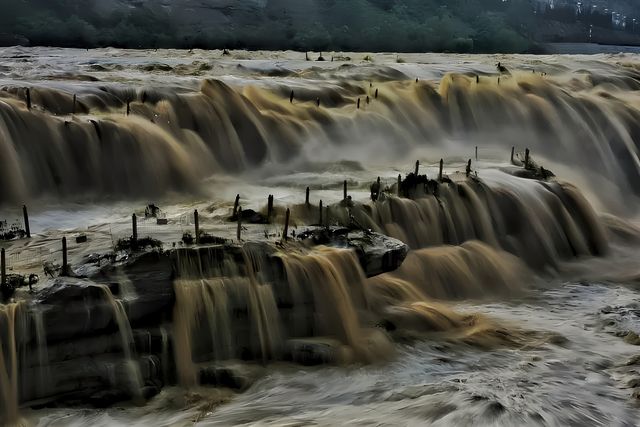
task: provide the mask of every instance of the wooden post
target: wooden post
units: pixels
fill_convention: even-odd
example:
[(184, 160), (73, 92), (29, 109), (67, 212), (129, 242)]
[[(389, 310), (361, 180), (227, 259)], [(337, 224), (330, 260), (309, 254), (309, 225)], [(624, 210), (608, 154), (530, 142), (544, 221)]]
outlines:
[(288, 208), (287, 207), (285, 219), (285, 223), (283, 235), (283, 240), (285, 240), (285, 242), (288, 238), (288, 233), (290, 214), (290, 209)]
[(397, 180), (397, 192), (398, 196), (401, 196), (401, 174), (399, 174)]
[(32, 107), (31, 100), (30, 89), (28, 88), (26, 88), (25, 95), (25, 99), (28, 111), (29, 109), (30, 111)]
[(5, 287), (6, 283), (6, 265), (5, 250), (3, 247), (0, 251), (0, 285)]
[(358, 98), (357, 101), (357, 109), (361, 108), (360, 107), (360, 98)]
[(132, 241), (136, 241), (138, 237), (137, 228), (137, 217), (135, 213), (133, 214), (132, 215)]
[(316, 100), (317, 107), (320, 107), (320, 99), (318, 96)]
[(419, 168), (420, 164), (419, 160), (416, 160), (415, 166), (415, 170), (414, 174), (417, 176), (419, 172)]
[(525, 151), (525, 156), (524, 167), (526, 170), (529, 166), (529, 158), (530, 152), (528, 148), (526, 148)]
[(195, 236), (195, 243), (198, 244), (200, 243), (200, 235), (199, 218), (199, 214), (197, 210), (198, 209), (194, 210), (194, 216)]
[(343, 183), (343, 200), (346, 200), (348, 195), (347, 190), (347, 180), (344, 180)]
[(442, 182), (443, 176), (443, 159), (441, 159), (439, 163), (439, 168), (438, 181), (441, 182)]
[(475, 159), (477, 162), (478, 158), (478, 146), (475, 146)]
[(271, 215), (273, 215), (273, 195), (271, 194), (270, 193), (268, 198), (267, 196), (267, 221), (270, 222), (271, 222)]
[(235, 216), (237, 215), (237, 211), (239, 204), (240, 195), (238, 194), (237, 194), (235, 199), (233, 211), (233, 216)]
[(240, 241), (241, 239), (241, 235), (242, 225), (241, 218), (242, 208), (240, 207), (238, 207), (237, 222), (237, 240)]
[(76, 114), (76, 113), (77, 95), (75, 94), (74, 93), (73, 97), (72, 114)]
[(376, 100), (378, 97), (378, 90), (376, 87), (374, 98), (375, 97)]
[(469, 159), (466, 167), (466, 176), (468, 177), (471, 173), (471, 159)]
[(29, 220), (28, 213), (26, 205), (23, 205), (23, 211), (24, 225), (27, 238), (29, 238), (31, 237)]
[(480, 82), (480, 76), (478, 75), (476, 75), (476, 84), (479, 84)]
[(129, 116), (130, 114), (130, 100), (127, 100), (126, 107), (126, 115)]
[(305, 204), (307, 206), (309, 206), (310, 189), (307, 185), (306, 189)]
[(62, 255), (63, 257), (61, 275), (63, 276), (67, 276), (69, 272), (68, 260), (67, 247), (67, 242), (66, 237), (62, 237)]
[(510, 158), (512, 165), (514, 161), (515, 148), (516, 147), (512, 146), (511, 153), (511, 158)]
[(323, 203), (321, 199), (319, 202), (319, 225), (322, 226), (323, 224)]
[(290, 103), (292, 103), (294, 99), (294, 92), (295, 91), (291, 90), (290, 95)]
[(268, 197), (267, 216), (267, 220), (270, 221), (273, 213), (273, 205), (274, 197), (273, 195), (269, 195)]

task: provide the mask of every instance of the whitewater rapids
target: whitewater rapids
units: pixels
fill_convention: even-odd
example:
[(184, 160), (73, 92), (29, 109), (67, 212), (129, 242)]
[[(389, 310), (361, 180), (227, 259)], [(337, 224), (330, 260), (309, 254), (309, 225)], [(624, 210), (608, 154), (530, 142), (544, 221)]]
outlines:
[[(295, 312), (289, 324), (281, 319), (274, 291), (249, 266), (262, 266), (248, 254), (221, 277), (178, 277), (173, 284), (176, 295), (172, 327), (179, 347), (175, 353), (178, 386), (168, 387), (142, 407), (127, 403), (103, 410), (78, 408), (17, 408), (19, 362), (15, 357), (22, 311), (15, 303), (0, 306), (1, 394), (7, 417), (31, 426), (334, 425), (638, 425), (639, 346), (632, 338), (640, 333), (639, 299), (640, 57), (631, 53), (565, 56), (324, 53), (325, 62), (305, 61), (303, 52), (264, 52), (88, 50), (16, 47), (0, 49), (0, 220), (20, 217), (21, 204), (29, 204), (34, 239), (6, 245), (21, 272), (38, 271), (40, 266), (26, 263), (28, 253), (54, 254), (62, 235), (87, 234), (90, 246), (72, 245), (71, 264), (79, 264), (89, 253), (111, 250), (116, 239), (129, 235), (131, 213), (155, 201), (175, 226), (154, 230), (167, 249), (193, 226), (189, 217), (195, 208), (201, 213), (201, 226), (214, 235), (235, 240), (235, 226), (227, 221), (237, 193), (244, 209), (264, 210), (268, 194), (276, 195), (276, 223), (244, 226), (245, 241), (277, 240), (286, 207), (291, 205), (295, 231), (302, 231), (317, 215), (302, 205), (305, 187), (310, 187), (313, 206), (324, 200), (329, 221), (348, 222), (351, 215), (363, 226), (406, 242), (411, 251), (399, 270), (367, 278), (350, 251), (322, 249), (279, 254), (292, 296), (314, 293), (315, 312)], [(243, 393), (199, 387), (195, 361), (205, 353), (219, 359), (235, 358), (242, 351), (234, 345), (241, 334), (266, 368), (264, 376)], [(441, 186), (440, 195), (410, 200), (394, 196), (370, 206), (369, 187), (376, 177), (393, 192), (398, 174), (406, 175), (420, 159), (421, 172), (435, 179), (441, 157), (454, 183)], [(303, 367), (281, 361), (287, 334), (296, 329), (332, 337), (343, 345), (337, 366)], [(514, 176), (519, 168), (510, 163), (510, 150), (530, 148), (537, 163), (556, 173), (557, 181), (541, 182)], [(255, 330), (245, 336), (226, 316), (227, 302), (242, 301)], [(127, 349), (131, 332), (118, 301), (103, 288)], [(349, 213), (339, 207), (344, 179), (355, 206)], [(470, 157), (479, 183), (463, 176)], [(497, 74), (497, 61), (509, 68), (509, 74)]]

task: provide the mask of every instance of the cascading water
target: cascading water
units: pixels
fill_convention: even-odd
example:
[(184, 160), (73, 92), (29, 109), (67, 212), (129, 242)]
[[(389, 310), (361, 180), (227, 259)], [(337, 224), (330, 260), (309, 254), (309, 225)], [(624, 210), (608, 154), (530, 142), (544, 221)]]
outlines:
[[(598, 194), (617, 203), (628, 193), (638, 195), (635, 183), (640, 177), (637, 122), (640, 115), (633, 100), (625, 98), (624, 91), (632, 77), (607, 83), (619, 97), (602, 97), (597, 80), (586, 78), (569, 84), (524, 73), (516, 74), (499, 84), (483, 76), (477, 84), (474, 78), (457, 74), (446, 75), (437, 86), (426, 83), (390, 82), (377, 84), (381, 95), (357, 113), (352, 106), (356, 99), (373, 89), (356, 85), (330, 86), (314, 89), (324, 101), (320, 109), (303, 98), (292, 105), (282, 95), (287, 91), (281, 86), (269, 89), (259, 87), (233, 88), (218, 80), (204, 80), (198, 93), (157, 89), (132, 89), (106, 85), (103, 91), (83, 97), (83, 105), (98, 116), (55, 117), (48, 112), (47, 98), (67, 99), (68, 93), (51, 89), (41, 100), (46, 111), (26, 110), (17, 91), (4, 91), (0, 105), (0, 153), (3, 160), (0, 179), (11, 184), (0, 196), (1, 203), (50, 194), (66, 197), (79, 194), (117, 195), (121, 197), (161, 194), (171, 190), (198, 192), (204, 178), (216, 172), (240, 172), (266, 163), (285, 164), (295, 159), (330, 160), (338, 153), (356, 158), (376, 147), (376, 154), (394, 162), (402, 159), (410, 150), (420, 147), (450, 155), (470, 150), (467, 142), (508, 152), (512, 145), (525, 146), (556, 165), (585, 164), (586, 171), (576, 171), (590, 185), (606, 186), (609, 194)], [(112, 111), (123, 108), (125, 99), (132, 99), (133, 115), (125, 117)], [(33, 89), (33, 99), (39, 100), (38, 89)], [(70, 114), (68, 107), (57, 114)]]
[[(281, 351), (282, 341), (279, 316), (271, 285), (259, 279), (260, 263), (259, 257), (252, 256), (250, 250), (242, 251), (240, 259), (225, 255), (220, 256), (219, 250), (209, 251), (205, 250), (195, 258), (178, 253), (178, 278), (175, 282), (176, 302), (174, 310), (174, 330), (176, 367), (181, 385), (192, 386), (198, 383), (196, 361), (201, 360), (223, 360), (254, 357), (266, 361), (276, 358)], [(203, 269), (203, 261), (208, 264)]]
[[(619, 262), (626, 281), (637, 281), (637, 264), (627, 246), (639, 241), (637, 228), (620, 217), (598, 217), (602, 210), (624, 215), (638, 210), (638, 128), (637, 71), (607, 58), (589, 74), (567, 58), (567, 69), (544, 77), (525, 69), (497, 79), (492, 58), (479, 65), (463, 61), (449, 74), (424, 64), (298, 65), (272, 74), (249, 62), (202, 74), (163, 74), (160, 68), (135, 68), (135, 60), (112, 58), (110, 52), (99, 61), (115, 62), (86, 66), (104, 82), (30, 84), (9, 79), (0, 92), (0, 205), (55, 197), (66, 215), (68, 201), (144, 198), (160, 202), (171, 225), (188, 210), (200, 210), (200, 230), (235, 238), (236, 224), (227, 224), (232, 196), (241, 192), (242, 206), (265, 214), (266, 190), (276, 195), (276, 207), (268, 225), (259, 214), (241, 218), (239, 244), (183, 246), (167, 227), (163, 251), (134, 252), (109, 263), (84, 268), (90, 251), (112, 250), (103, 243), (111, 224), (88, 230), (88, 245), (75, 247), (71, 263), (90, 276), (87, 280), (61, 278), (36, 290), (32, 303), (0, 305), (0, 418), (19, 422), (18, 406), (31, 402), (56, 401), (69, 392), (99, 406), (130, 398), (141, 404), (167, 385), (180, 384), (148, 403), (177, 418), (173, 393), (188, 402), (203, 391), (199, 384), (247, 388), (229, 366), (268, 368), (271, 374), (247, 394), (258, 397), (242, 409), (242, 396), (220, 412), (221, 424), (314, 422), (354, 410), (351, 421), (366, 412), (387, 411), (389, 424), (408, 424), (405, 412), (415, 410), (413, 423), (500, 422), (500, 414), (532, 414), (552, 425), (605, 419), (589, 387), (600, 388), (612, 397), (606, 406), (617, 409), (629, 396), (593, 375), (608, 375), (612, 385), (635, 374), (620, 367), (632, 351), (623, 343), (634, 342), (632, 291), (617, 289), (618, 297), (594, 282), (575, 292), (564, 277), (593, 279), (592, 271), (616, 263), (604, 280), (615, 281)], [(419, 157), (422, 172), (434, 179), (440, 157), (445, 157), (445, 178), (397, 197), (396, 176)], [(83, 423), (159, 423), (160, 416), (126, 409), (98, 420), (85, 410)], [(537, 163), (556, 172), (557, 180), (530, 174), (518, 161), (506, 164), (511, 147), (531, 149)], [(122, 202), (124, 214), (97, 212), (123, 230), (142, 203)], [(37, 212), (34, 243), (49, 244), (60, 236)], [(304, 375), (279, 372), (283, 360), (308, 365), (335, 363), (339, 368), (305, 369)], [(285, 400), (308, 397), (312, 414), (293, 410), (289, 403), (260, 406), (281, 396)], [(481, 150), (469, 176), (452, 171), (465, 165), (476, 144)], [(368, 202), (368, 190), (377, 175), (382, 175), (382, 193), (376, 202)], [(291, 235), (319, 222), (335, 227), (310, 230), (312, 238), (300, 240)], [(208, 401), (190, 421), (217, 417)], [(175, 205), (171, 192), (204, 195)], [(292, 207), (288, 240), (282, 235), (285, 207)], [(565, 381), (585, 399), (572, 399), (560, 385)], [(31, 87), (32, 109), (26, 110), (24, 86)], [(305, 186), (311, 187), (311, 203), (300, 204)], [(411, 72), (425, 69), (432, 73), (415, 81)], [(527, 424), (531, 419), (514, 416), (507, 424)], [(620, 312), (620, 318), (604, 323), (599, 317)], [(141, 83), (139, 70), (157, 75)], [(342, 197), (342, 181), (347, 180), (349, 197)], [(568, 376), (584, 360), (584, 372)], [(529, 67), (533, 59), (512, 57)], [(443, 408), (436, 414), (424, 414), (431, 407)], [(501, 397), (509, 385), (518, 391)], [(318, 200), (325, 201), (319, 221)], [(193, 226), (180, 223), (181, 234)], [(91, 214), (76, 214), (84, 222)]]
[(18, 349), (20, 337), (15, 335), (19, 328), (18, 324), (21, 320), (21, 304), (10, 304), (6, 305), (0, 305), (0, 401), (2, 405), (0, 408), (0, 421), (9, 425), (16, 424), (19, 420), (18, 408), (19, 398), (19, 392), (18, 388), (19, 380), (19, 368), (18, 364), (19, 360)]
[(557, 265), (558, 261), (575, 257), (605, 255), (608, 245), (605, 231), (592, 208), (579, 191), (571, 185), (516, 178), (504, 173), (487, 171), (482, 181), (463, 181), (439, 184), (436, 194), (424, 192), (411, 199), (386, 195), (371, 206), (359, 205), (349, 208), (338, 205), (333, 205), (327, 215), (348, 226), (350, 214), (360, 224), (398, 239), (415, 249), (444, 245), (456, 245), (472, 240), (478, 240), (511, 253), (526, 261), (532, 267), (538, 269)]
[[(140, 372), (140, 368), (135, 357), (135, 350), (132, 330), (123, 305), (121, 301), (115, 299), (110, 289), (105, 285), (98, 286), (103, 294), (104, 301), (112, 308), (113, 320), (116, 322), (122, 346), (122, 350), (124, 357), (124, 367), (128, 383), (124, 384), (125, 388), (135, 400), (141, 401), (141, 391), (143, 384), (142, 376)], [(114, 383), (114, 386), (119, 385)]]

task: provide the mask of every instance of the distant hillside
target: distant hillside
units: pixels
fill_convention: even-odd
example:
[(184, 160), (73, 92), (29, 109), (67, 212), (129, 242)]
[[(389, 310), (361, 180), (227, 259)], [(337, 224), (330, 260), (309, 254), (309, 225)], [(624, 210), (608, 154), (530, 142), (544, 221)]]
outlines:
[[(176, 47), (320, 50), (422, 51), (485, 52), (522, 52), (534, 48), (541, 17), (535, 13), (538, 0), (144, 0), (0, 0), (0, 44), (20, 44), (88, 47), (111, 46), (133, 48)], [(586, 34), (586, 29), (579, 30), (573, 34)]]

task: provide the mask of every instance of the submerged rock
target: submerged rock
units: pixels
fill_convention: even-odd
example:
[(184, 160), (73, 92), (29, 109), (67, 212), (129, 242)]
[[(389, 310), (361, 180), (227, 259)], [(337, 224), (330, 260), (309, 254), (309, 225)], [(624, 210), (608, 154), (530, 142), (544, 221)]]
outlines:
[(302, 241), (315, 245), (322, 245), (339, 248), (350, 248), (355, 250), (365, 274), (369, 277), (397, 269), (402, 263), (408, 253), (408, 246), (399, 240), (378, 233), (365, 230), (352, 230), (342, 227), (319, 227), (302, 232), (298, 237)]
[(231, 362), (232, 363), (222, 363), (200, 367), (199, 374), (200, 384), (231, 388), (235, 390), (243, 391), (249, 388), (258, 379), (264, 374), (264, 368), (256, 365)]
[(339, 341), (331, 338), (315, 337), (317, 338), (292, 339), (287, 341), (285, 359), (307, 366), (327, 364), (340, 364), (348, 361), (349, 355), (349, 350)]

